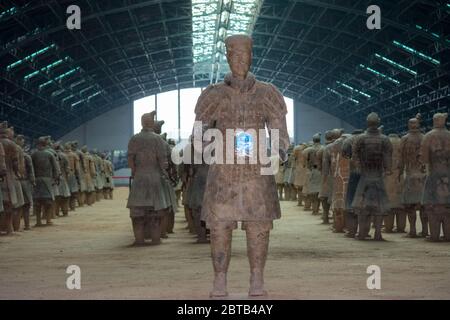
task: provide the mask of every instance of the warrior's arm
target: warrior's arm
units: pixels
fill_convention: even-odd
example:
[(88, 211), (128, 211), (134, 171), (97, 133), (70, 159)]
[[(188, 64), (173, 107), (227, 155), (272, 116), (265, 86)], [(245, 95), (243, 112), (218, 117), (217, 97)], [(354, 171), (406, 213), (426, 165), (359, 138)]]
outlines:
[(403, 174), (405, 167), (405, 162), (404, 162), (406, 154), (405, 153), (405, 145), (406, 141), (404, 137), (403, 137), (400, 142), (400, 144), (399, 149), (400, 147), (399, 153), (400, 157), (399, 158), (398, 166), (399, 176), (398, 178), (400, 179), (400, 178)]
[(4, 145), (0, 143), (0, 176), (5, 176), (7, 171), (6, 167), (5, 156), (5, 152), (3, 146)]
[(391, 142), (387, 137), (383, 142), (384, 146), (383, 151), (383, 164), (386, 175), (391, 175), (392, 173), (392, 159), (393, 147)]
[(35, 183), (35, 176), (34, 169), (31, 157), (29, 156), (27, 157), (26, 158), (26, 162), (28, 177), (30, 181), (34, 186)]

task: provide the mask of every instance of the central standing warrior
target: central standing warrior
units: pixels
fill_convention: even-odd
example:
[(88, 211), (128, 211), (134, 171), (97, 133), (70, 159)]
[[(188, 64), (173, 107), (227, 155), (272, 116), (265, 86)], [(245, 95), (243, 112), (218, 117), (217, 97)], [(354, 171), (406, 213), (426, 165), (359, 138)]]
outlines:
[(167, 174), (168, 162), (165, 144), (162, 138), (154, 132), (154, 111), (143, 115), (141, 119), (142, 127), (142, 131), (131, 138), (128, 145), (128, 164), (131, 170), (131, 175), (133, 179), (130, 190), (127, 206), (130, 210), (130, 216), (132, 223), (135, 240), (134, 245), (140, 246), (145, 244), (145, 237), (146, 229), (150, 229), (150, 235), (153, 245), (160, 244), (161, 228), (161, 219), (166, 215), (171, 204), (170, 199), (164, 189), (165, 181)]
[(361, 174), (354, 197), (353, 203), (353, 207), (358, 217), (359, 233), (356, 239), (363, 240), (368, 236), (370, 227), (371, 217), (374, 217), (375, 223), (375, 231), (374, 240), (382, 241), (381, 229), (383, 218), (390, 210), (388, 198), (385, 187), (384, 175), (392, 175), (392, 145), (387, 136), (381, 134), (379, 129), (380, 119), (378, 115), (372, 112), (367, 116), (367, 123), (368, 127), (365, 133), (359, 136), (356, 141), (353, 156)]
[[(231, 254), (232, 231), (237, 228), (237, 222), (242, 220), (242, 229), (246, 230), (248, 255), (251, 272), (249, 296), (261, 296), (267, 294), (264, 288), (263, 274), (269, 245), (269, 235), (274, 219), (279, 219), (281, 215), (274, 175), (261, 175), (262, 164), (258, 161), (254, 164), (250, 163), (242, 150), (249, 146), (241, 141), (258, 141), (258, 137), (250, 136), (246, 131), (250, 129), (264, 131), (266, 126), (270, 133), (273, 128), (278, 130), (280, 139), (279, 150), (283, 161), (286, 161), (286, 153), (289, 143), (285, 117), (287, 110), (283, 97), (273, 85), (256, 80), (253, 74), (249, 73), (252, 60), (252, 39), (245, 35), (236, 35), (226, 38), (227, 60), (232, 73), (226, 75), (223, 83), (211, 85), (202, 92), (195, 109), (196, 120), (220, 131), (225, 138), (227, 129), (237, 131), (234, 140), (235, 149), (234, 160), (245, 160), (245, 164), (210, 164), (202, 211), (202, 218), (210, 231), (211, 249), (215, 277), (211, 297), (222, 297), (227, 295), (226, 280)], [(244, 134), (246, 139), (240, 140)]]
[(79, 191), (79, 186), (78, 182), (80, 179), (80, 162), (78, 157), (76, 153), (71, 150), (71, 143), (66, 143), (64, 146), (64, 152), (68, 160), (69, 168), (67, 179), (68, 184), (71, 196), (70, 195), (69, 206), (70, 210), (73, 211), (75, 210), (75, 204), (78, 197)]

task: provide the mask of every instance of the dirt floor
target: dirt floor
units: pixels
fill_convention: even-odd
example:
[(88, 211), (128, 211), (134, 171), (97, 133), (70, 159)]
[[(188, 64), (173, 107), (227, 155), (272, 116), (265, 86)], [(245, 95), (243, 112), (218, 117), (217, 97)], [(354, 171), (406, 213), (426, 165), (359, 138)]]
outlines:
[[(67, 218), (57, 218), (54, 226), (37, 228), (8, 237), (0, 236), (0, 299), (207, 299), (213, 274), (209, 246), (194, 243), (194, 237), (185, 230), (184, 214), (181, 209), (176, 218), (175, 233), (160, 246), (152, 247), (129, 247), (133, 240), (131, 225), (125, 205), (128, 188), (116, 188), (114, 200), (104, 200), (91, 207), (79, 208)], [(430, 243), (420, 239), (409, 239), (400, 234), (384, 235), (387, 241), (382, 243), (371, 241), (360, 242), (331, 232), (329, 226), (321, 225), (319, 218), (301, 210), (295, 203), (282, 201), (283, 218), (276, 222), (271, 236), (270, 251), (266, 268), (266, 287), (272, 299), (450, 299), (450, 243)], [(231, 299), (247, 299), (249, 273), (244, 232), (236, 229), (233, 241), (233, 252), (229, 274), (229, 290)], [(66, 285), (66, 268), (70, 265), (78, 265), (81, 269), (81, 290), (67, 290)], [(368, 265), (378, 265), (381, 269), (381, 290), (367, 290)]]

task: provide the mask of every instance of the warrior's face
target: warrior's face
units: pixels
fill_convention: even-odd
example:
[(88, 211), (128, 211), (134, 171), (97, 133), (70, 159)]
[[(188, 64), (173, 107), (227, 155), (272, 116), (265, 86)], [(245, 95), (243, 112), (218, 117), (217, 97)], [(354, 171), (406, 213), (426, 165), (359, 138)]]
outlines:
[(408, 127), (410, 130), (414, 130), (419, 128), (419, 120), (417, 119), (410, 119), (408, 123)]
[(433, 116), (433, 122), (434, 128), (444, 128), (446, 124), (447, 116), (448, 116), (447, 113), (438, 113)]
[(240, 43), (238, 42), (227, 48), (227, 60), (231, 71), (234, 76), (240, 79), (245, 79), (250, 69), (252, 61), (252, 54), (251, 47), (246, 43)]

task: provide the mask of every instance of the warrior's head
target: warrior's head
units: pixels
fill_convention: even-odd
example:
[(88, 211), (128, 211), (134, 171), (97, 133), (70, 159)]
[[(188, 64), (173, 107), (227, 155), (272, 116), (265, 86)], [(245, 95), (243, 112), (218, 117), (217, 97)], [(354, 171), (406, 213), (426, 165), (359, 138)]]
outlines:
[(24, 148), (25, 144), (25, 136), (23, 135), (17, 135), (15, 139), (16, 144), (20, 146), (22, 148)]
[(70, 142), (68, 142), (64, 144), (64, 151), (67, 152), (71, 151), (72, 149), (72, 143)]
[(371, 112), (367, 117), (367, 124), (368, 128), (373, 129), (377, 129), (379, 126), (381, 121), (377, 113), (373, 112)]
[(143, 114), (141, 118), (141, 124), (143, 129), (153, 129), (155, 123), (155, 119), (156, 111), (151, 111), (153, 112)]
[(436, 128), (445, 128), (446, 123), (448, 116), (448, 114), (446, 113), (435, 113), (433, 117), (433, 127)]
[(320, 143), (321, 141), (321, 133), (315, 133), (317, 134), (313, 135), (313, 143)]
[(72, 141), (71, 143), (70, 141), (72, 151), (76, 151), (77, 150), (79, 145), (78, 141)]
[(81, 149), (81, 150), (83, 153), (87, 153), (88, 152), (88, 148), (85, 144)]
[(253, 40), (249, 36), (245, 35), (233, 35), (225, 38), (225, 43), (227, 54), (227, 60), (231, 71), (234, 77), (241, 79), (245, 79), (250, 69), (252, 62), (252, 54)]
[(40, 137), (39, 137), (37, 142), (38, 148), (46, 148), (48, 145), (48, 141), (49, 141), (47, 136), (42, 136)]
[(163, 120), (159, 121), (158, 121), (155, 123), (153, 128), (155, 133), (157, 134), (161, 134), (162, 130), (162, 126), (164, 125), (165, 121)]

